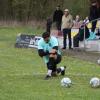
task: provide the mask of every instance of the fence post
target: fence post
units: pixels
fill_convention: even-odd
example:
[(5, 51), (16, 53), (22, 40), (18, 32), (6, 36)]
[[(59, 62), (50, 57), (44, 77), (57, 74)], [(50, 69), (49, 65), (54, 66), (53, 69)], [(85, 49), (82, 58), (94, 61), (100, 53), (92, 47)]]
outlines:
[(85, 24), (84, 26), (84, 52), (86, 48), (85, 39)]

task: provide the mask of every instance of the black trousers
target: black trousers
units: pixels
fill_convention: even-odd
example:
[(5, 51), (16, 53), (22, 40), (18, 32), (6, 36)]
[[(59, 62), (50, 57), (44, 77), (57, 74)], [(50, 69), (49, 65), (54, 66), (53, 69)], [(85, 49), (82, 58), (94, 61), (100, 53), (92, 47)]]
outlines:
[(46, 27), (46, 31), (50, 33), (51, 27), (51, 25), (47, 25)]
[(71, 36), (71, 29), (63, 29), (63, 48), (66, 48), (67, 44), (66, 38), (67, 40), (67, 34), (68, 36), (69, 43), (69, 47), (70, 49), (72, 45)]
[(60, 21), (56, 21), (56, 26), (58, 31), (59, 30), (60, 32), (61, 28), (61, 22)]
[[(84, 39), (84, 28), (80, 28), (79, 31), (79, 32), (75, 37), (74, 35), (73, 42), (73, 46), (75, 47), (79, 47), (79, 41), (83, 41)], [(88, 36), (90, 35), (89, 32), (88, 28), (86, 26), (85, 29), (85, 39), (90, 37)]]
[(92, 32), (95, 32), (96, 24), (97, 24), (97, 20), (95, 21), (93, 21), (92, 24)]
[(57, 64), (61, 62), (61, 55), (57, 55), (57, 59), (51, 58), (49, 58), (49, 62), (47, 64), (47, 68), (51, 70), (53, 71), (51, 72), (56, 72), (57, 68)]

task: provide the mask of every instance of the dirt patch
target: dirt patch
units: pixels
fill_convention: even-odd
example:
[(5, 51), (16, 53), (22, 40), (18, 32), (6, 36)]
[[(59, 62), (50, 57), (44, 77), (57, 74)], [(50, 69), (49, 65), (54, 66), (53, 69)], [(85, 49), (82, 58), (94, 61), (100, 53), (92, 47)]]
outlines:
[(95, 63), (97, 63), (97, 60), (100, 59), (100, 53), (95, 52), (91, 52), (82, 50), (63, 50), (63, 55), (66, 56), (64, 55), (69, 56), (70, 56), (74, 58), (77, 58), (82, 60), (89, 61)]

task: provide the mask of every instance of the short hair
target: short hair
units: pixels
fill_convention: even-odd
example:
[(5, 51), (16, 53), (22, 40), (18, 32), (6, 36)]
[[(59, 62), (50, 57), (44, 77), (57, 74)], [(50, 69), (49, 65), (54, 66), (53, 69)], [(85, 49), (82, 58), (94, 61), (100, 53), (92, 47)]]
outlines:
[(69, 9), (66, 9), (63, 11), (68, 12), (69, 12)]
[(58, 7), (60, 7), (59, 3), (57, 6)]
[(44, 38), (44, 39), (48, 37), (50, 37), (50, 33), (49, 32), (45, 32), (42, 34), (42, 38)]

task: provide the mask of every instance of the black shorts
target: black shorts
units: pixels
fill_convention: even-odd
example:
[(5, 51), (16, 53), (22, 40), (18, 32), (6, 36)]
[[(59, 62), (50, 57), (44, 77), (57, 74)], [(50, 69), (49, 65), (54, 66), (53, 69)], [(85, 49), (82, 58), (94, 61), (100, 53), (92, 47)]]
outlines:
[(60, 63), (61, 61), (61, 55), (57, 55), (57, 59), (55, 60), (56, 64)]
[(61, 55), (57, 55), (57, 59), (55, 60), (56, 59), (51, 59), (54, 61), (49, 61), (47, 64), (47, 68), (53, 71), (53, 72), (56, 71), (57, 65), (57, 64), (61, 62)]

